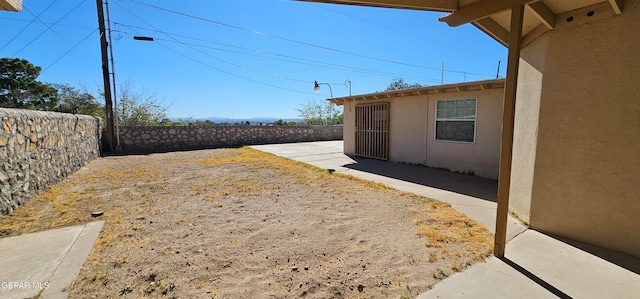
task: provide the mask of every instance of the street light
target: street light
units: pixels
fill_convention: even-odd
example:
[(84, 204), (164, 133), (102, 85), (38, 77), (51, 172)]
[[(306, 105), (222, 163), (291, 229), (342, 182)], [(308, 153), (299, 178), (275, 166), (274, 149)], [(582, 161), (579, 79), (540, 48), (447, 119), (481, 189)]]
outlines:
[(147, 41), (154, 41), (154, 38), (153, 37), (143, 36), (134, 36), (133, 38), (134, 40)]
[[(320, 87), (319, 85), (323, 84), (329, 86), (331, 94), (331, 98), (333, 98), (331, 86), (329, 83), (319, 83), (316, 81), (314, 81), (314, 90), (315, 92), (319, 92), (320, 91)], [(348, 86), (349, 88), (349, 95), (350, 97), (352, 93), (351, 90), (351, 82), (350, 80), (346, 80), (344, 84), (334, 83), (335, 84)]]
[(320, 84), (326, 85), (329, 86), (331, 97), (332, 98), (333, 98), (332, 89), (330, 84), (328, 83), (319, 83), (316, 81), (314, 81), (314, 90), (315, 92), (319, 92), (320, 90)]

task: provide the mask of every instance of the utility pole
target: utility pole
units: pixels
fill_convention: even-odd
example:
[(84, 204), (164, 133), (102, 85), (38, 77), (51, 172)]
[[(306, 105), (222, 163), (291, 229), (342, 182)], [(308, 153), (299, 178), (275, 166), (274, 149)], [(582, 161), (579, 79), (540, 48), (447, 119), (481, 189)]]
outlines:
[(102, 0), (96, 0), (99, 26), (102, 61), (103, 80), (104, 86), (105, 103), (107, 128), (108, 150), (110, 152), (114, 150), (114, 123), (110, 76), (108, 55), (107, 48), (108, 45), (107, 40), (103, 7), (103, 3)]

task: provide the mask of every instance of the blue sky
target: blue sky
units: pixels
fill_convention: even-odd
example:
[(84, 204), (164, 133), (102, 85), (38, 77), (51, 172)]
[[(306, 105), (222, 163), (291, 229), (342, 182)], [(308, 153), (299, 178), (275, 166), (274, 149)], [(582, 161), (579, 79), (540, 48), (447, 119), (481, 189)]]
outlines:
[[(499, 59), (503, 61), (499, 76), (504, 76), (507, 49), (471, 25), (451, 28), (437, 20), (445, 13), (323, 4), (282, 0), (202, 0), (180, 1), (140, 0), (109, 0), (117, 84), (127, 81), (136, 89), (155, 93), (164, 104), (169, 105), (169, 115), (176, 117), (224, 117), (245, 118), (262, 116), (284, 118), (297, 117), (297, 110), (309, 101), (320, 101), (330, 97), (329, 89), (324, 84), (320, 93), (313, 92), (313, 81), (331, 83), (334, 97), (346, 96), (350, 92), (344, 81), (352, 81), (352, 95), (383, 91), (393, 79), (401, 77), (407, 82), (434, 85), (440, 85), (442, 62), (445, 66), (444, 83), (495, 79)], [(39, 81), (83, 86), (96, 95), (102, 84), (102, 77), (96, 3), (92, 0), (24, 0), (22, 13), (0, 12), (0, 57), (15, 57), (24, 58), (43, 68)], [(154, 42), (134, 41), (134, 34), (155, 37)]]

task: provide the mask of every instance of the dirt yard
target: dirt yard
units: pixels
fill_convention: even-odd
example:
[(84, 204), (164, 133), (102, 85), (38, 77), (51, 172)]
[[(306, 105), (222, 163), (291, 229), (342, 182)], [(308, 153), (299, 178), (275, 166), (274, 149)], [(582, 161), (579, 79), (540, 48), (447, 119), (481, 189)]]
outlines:
[[(53, 188), (33, 199), (10, 215), (0, 218), (0, 237), (83, 223), (100, 219), (107, 222), (77, 280), (69, 286), (70, 298), (363, 298), (411, 298), (427, 290), (440, 280), (490, 255), (492, 236), (485, 228), (441, 202), (387, 188), (381, 185), (334, 173), (248, 148), (241, 148), (99, 158)], [(90, 213), (104, 210), (104, 216), (92, 218)]]

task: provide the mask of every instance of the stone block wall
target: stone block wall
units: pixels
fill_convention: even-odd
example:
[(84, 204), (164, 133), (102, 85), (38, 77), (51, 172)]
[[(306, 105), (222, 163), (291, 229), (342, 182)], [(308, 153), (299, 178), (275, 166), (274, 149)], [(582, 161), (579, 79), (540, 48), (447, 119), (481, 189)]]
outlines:
[(101, 120), (97, 117), (70, 114), (0, 108), (0, 216), (10, 213), (17, 207), (45, 188), (60, 181), (69, 174), (77, 170), (100, 155), (100, 136)]
[(343, 126), (268, 126), (240, 125), (226, 126), (221, 125), (215, 126), (137, 127), (119, 127), (120, 143), (124, 152), (158, 152), (176, 150), (233, 147), (246, 145), (303, 142), (337, 140), (342, 140), (343, 134)]

